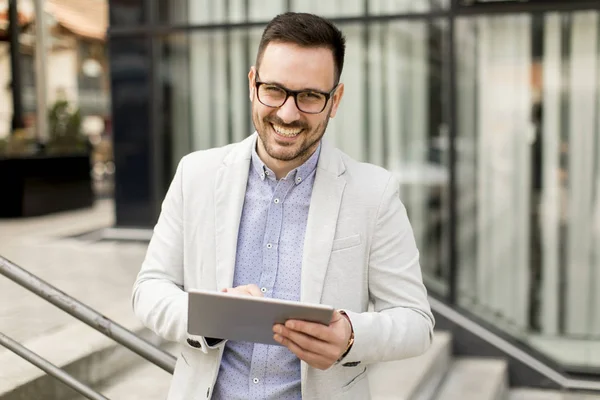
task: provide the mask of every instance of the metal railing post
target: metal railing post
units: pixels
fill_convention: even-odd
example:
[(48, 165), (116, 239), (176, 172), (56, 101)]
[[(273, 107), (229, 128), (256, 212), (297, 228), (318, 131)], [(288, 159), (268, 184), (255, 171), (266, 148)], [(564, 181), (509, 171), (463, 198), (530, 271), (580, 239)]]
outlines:
[(103, 396), (47, 360), (38, 355), (7, 336), (0, 332), (0, 344), (16, 354), (34, 365), (76, 391), (91, 400), (110, 400)]
[(66, 312), (119, 343), (173, 375), (176, 361), (175, 357), (136, 335), (120, 325), (114, 322), (34, 275), (16, 265), (0, 255), (0, 273), (25, 288), (36, 294)]

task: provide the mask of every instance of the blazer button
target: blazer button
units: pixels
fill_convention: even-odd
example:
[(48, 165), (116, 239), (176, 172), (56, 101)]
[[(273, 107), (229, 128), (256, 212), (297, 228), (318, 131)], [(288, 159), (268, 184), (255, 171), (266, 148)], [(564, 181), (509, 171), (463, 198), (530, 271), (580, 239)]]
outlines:
[(188, 337), (187, 342), (191, 347), (197, 348), (201, 348), (201, 343), (195, 340), (189, 339)]

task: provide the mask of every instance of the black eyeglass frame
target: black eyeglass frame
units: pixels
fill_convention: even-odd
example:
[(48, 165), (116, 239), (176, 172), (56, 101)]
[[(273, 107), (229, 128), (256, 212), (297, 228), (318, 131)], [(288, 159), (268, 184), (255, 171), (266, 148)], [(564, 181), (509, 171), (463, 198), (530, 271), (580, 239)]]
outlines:
[[(327, 106), (328, 103), (335, 91), (339, 87), (339, 83), (336, 84), (330, 92), (324, 92), (317, 90), (312, 89), (296, 90), (291, 90), (277, 84), (259, 81), (259, 77), (258, 72), (256, 72), (255, 86), (256, 90), (256, 95), (259, 102), (267, 107), (274, 108), (279, 108), (283, 106), (291, 95), (294, 99), (295, 104), (298, 110), (306, 114), (319, 114), (323, 112)], [(325, 101), (323, 107), (320, 111), (316, 112), (308, 112), (301, 109), (298, 103), (297, 96), (302, 93), (308, 93), (306, 92), (316, 93), (325, 96)], [(259, 90), (260, 86), (264, 84), (274, 86), (284, 91), (286, 95), (281, 105), (277, 106), (272, 106), (264, 103), (260, 98), (259, 94)]]

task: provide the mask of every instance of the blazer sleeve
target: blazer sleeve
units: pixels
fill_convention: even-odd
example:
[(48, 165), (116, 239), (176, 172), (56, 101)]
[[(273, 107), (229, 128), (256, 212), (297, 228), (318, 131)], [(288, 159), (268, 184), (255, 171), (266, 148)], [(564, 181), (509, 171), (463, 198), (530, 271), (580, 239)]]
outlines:
[(204, 337), (188, 335), (187, 330), (188, 295), (184, 290), (183, 258), (184, 254), (183, 208), (184, 204), (183, 193), (184, 157), (178, 166), (175, 174), (162, 205), (161, 212), (156, 225), (141, 268), (133, 287), (132, 303), (134, 312), (145, 326), (164, 339), (186, 344), (191, 347), (199, 349), (206, 353), (210, 347)]
[(399, 197), (399, 183), (396, 178), (390, 177), (380, 203), (370, 249), (368, 271), (370, 296), (374, 306), (374, 312), (357, 313), (345, 310), (352, 323), (355, 334), (355, 341), (349, 353), (344, 358), (343, 363), (371, 363), (396, 360), (417, 356), (425, 352), (431, 344), (433, 336), (434, 319), (428, 302), (426, 289), (423, 283), (419, 261), (419, 254), (406, 210)]

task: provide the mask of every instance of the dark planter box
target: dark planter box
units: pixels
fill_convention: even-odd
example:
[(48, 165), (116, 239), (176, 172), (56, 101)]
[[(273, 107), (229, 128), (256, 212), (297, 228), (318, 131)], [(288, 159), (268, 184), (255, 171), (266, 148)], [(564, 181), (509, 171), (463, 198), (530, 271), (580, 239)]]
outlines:
[(93, 205), (94, 197), (90, 172), (90, 155), (70, 155), (56, 156), (39, 156), (0, 158), (0, 218), (9, 218), (38, 216), (56, 212), (85, 208)]

